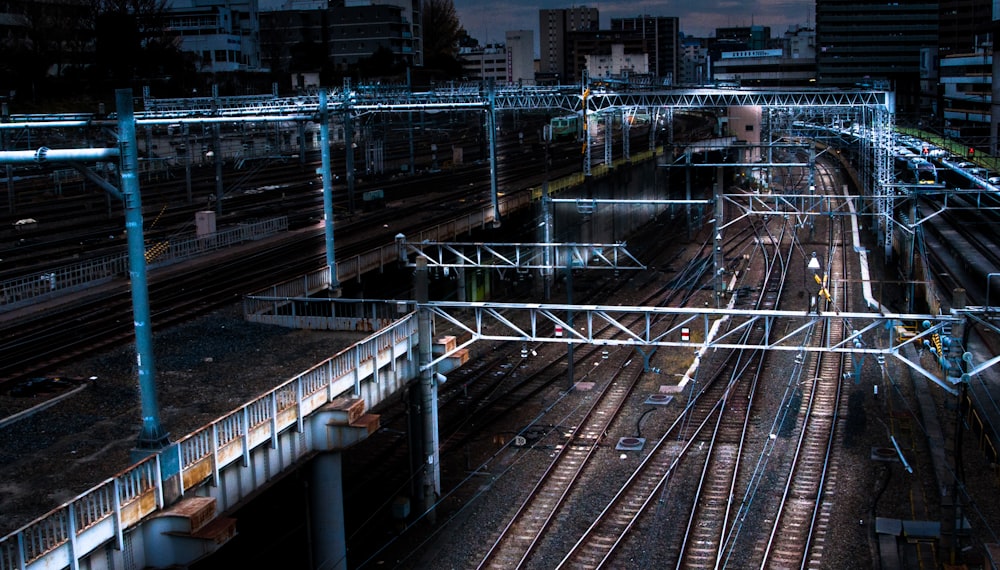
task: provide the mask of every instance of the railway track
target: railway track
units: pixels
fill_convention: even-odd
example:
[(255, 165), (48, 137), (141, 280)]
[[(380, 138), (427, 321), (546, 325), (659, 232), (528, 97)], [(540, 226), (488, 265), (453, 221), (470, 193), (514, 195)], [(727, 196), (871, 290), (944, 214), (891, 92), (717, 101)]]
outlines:
[[(787, 471), (786, 481), (769, 536), (762, 553), (760, 568), (789, 568), (821, 563), (823, 536), (826, 526), (823, 522), (829, 519), (829, 511), (824, 509), (826, 493), (835, 486), (836, 472), (832, 458), (834, 446), (842, 429), (838, 430), (845, 356), (839, 353), (818, 352), (811, 355), (800, 389), (803, 406), (798, 418), (798, 435)], [(827, 222), (833, 225), (831, 253), (827, 256), (830, 294), (834, 304), (825, 303), (824, 311), (850, 307), (849, 291), (846, 286), (848, 242), (842, 218), (841, 223)], [(845, 323), (840, 319), (827, 319), (812, 331), (809, 341), (815, 347), (827, 342), (837, 344), (845, 339)]]
[[(698, 452), (679, 466), (678, 472), (671, 477), (682, 485), (684, 481), (698, 481), (692, 491), (671, 490), (671, 495), (691, 504), (683, 536), (669, 544), (679, 544), (675, 565), (679, 568), (716, 568), (723, 556), (725, 537), (734, 517), (733, 498), (737, 493), (748, 429), (754, 404), (755, 391), (774, 370), (765, 368), (766, 356), (760, 351), (741, 351), (730, 356), (709, 380), (726, 386), (711, 430), (697, 436)], [(787, 226), (782, 224), (773, 235), (769, 226), (765, 223), (758, 232), (770, 238), (764, 241), (775, 244), (772, 252), (762, 248), (758, 256), (764, 264), (762, 286), (755, 300), (754, 309), (765, 310), (777, 308), (786, 279), (791, 251), (780, 251), (781, 244), (791, 245)], [(754, 343), (766, 342), (765, 331), (756, 327), (744, 333), (744, 341)]]
[[(439, 409), (442, 463), (447, 462), (449, 457), (466, 456), (465, 471), (478, 472), (484, 468), (477, 457), (469, 457), (465, 451), (484, 433), (497, 432), (499, 425), (522, 409), (532, 406), (542, 394), (557, 388), (566, 378), (568, 355), (561, 345), (545, 343), (529, 346), (518, 343), (501, 343), (487, 352), (485, 359), (455, 371), (441, 390)], [(639, 283), (631, 284), (632, 278), (601, 278), (596, 287), (578, 296), (580, 303), (607, 297), (633, 287), (645, 292), (647, 302), (666, 302), (683, 298), (699, 287), (706, 274), (705, 266), (696, 259), (682, 267), (672, 279), (664, 280), (660, 274), (641, 274)], [(397, 410), (394, 416), (396, 425), (374, 435), (376, 439), (395, 440), (398, 445), (378, 444), (376, 448), (394, 450), (393, 454), (380, 453), (381, 461), (372, 461), (367, 446), (358, 449), (359, 463), (355, 465), (348, 461), (351, 472), (367, 473), (361, 482), (363, 487), (353, 486), (349, 496), (361, 496), (356, 491), (381, 488), (401, 489), (405, 484), (405, 448), (400, 446), (403, 442), (402, 412)], [(637, 378), (643, 367), (629, 350), (615, 350), (604, 361), (601, 347), (585, 345), (575, 349), (574, 360), (578, 363), (599, 360), (619, 371), (627, 370)], [(527, 450), (551, 433), (553, 425), (533, 423), (503, 438), (502, 447), (506, 447), (522, 435)], [(576, 459), (582, 446), (602, 444), (602, 438), (592, 441), (579, 435), (597, 430), (577, 427), (571, 437), (558, 447)], [(606, 411), (617, 406), (608, 403), (603, 391), (612, 389), (602, 382), (600, 403), (594, 405)], [(711, 251), (711, 241), (701, 245), (702, 251)], [(379, 466), (374, 477), (366, 466)], [(669, 258), (652, 260), (654, 264), (661, 264)], [(474, 366), (476, 371), (462, 374), (465, 369)], [(670, 256), (675, 253), (661, 250), (658, 254)], [(600, 415), (609, 423), (615, 416)], [(623, 398), (629, 394), (618, 389), (617, 394)], [(461, 489), (453, 488), (446, 493), (461, 493)], [(615, 386), (625, 385), (627, 381), (621, 378)], [(362, 528), (354, 534), (359, 535), (366, 529)], [(553, 466), (552, 472), (563, 470)], [(385, 467), (395, 464), (399, 469)], [(586, 380), (588, 373), (577, 381)], [(547, 493), (539, 488), (539, 494)]]
[[(697, 392), (691, 396), (686, 407), (650, 450), (641, 464), (560, 562), (559, 567), (572, 568), (618, 567), (633, 555), (623, 552), (630, 536), (644, 536), (643, 528), (650, 528), (650, 519), (670, 518), (675, 519), (698, 503), (686, 482), (703, 480), (710, 471), (734, 463), (724, 457), (730, 448), (728, 434), (733, 428), (729, 418), (742, 416), (739, 410), (747, 404), (751, 383), (741, 372), (750, 364), (741, 353), (730, 353), (719, 367), (710, 372), (700, 371), (696, 378)], [(782, 282), (783, 267), (772, 263), (772, 270), (777, 272), (762, 282), (771, 284), (758, 291), (757, 306), (774, 297), (768, 292)], [(668, 552), (685, 542), (683, 537), (658, 537), (657, 542)], [(700, 496), (707, 498), (718, 491), (707, 489), (708, 481), (699, 486), (706, 489)], [(744, 337), (764, 334), (760, 329), (751, 329), (743, 332)], [(658, 565), (666, 563), (658, 558), (647, 562)], [(704, 508), (715, 507), (710, 501), (705, 501)], [(714, 454), (715, 463), (708, 461)]]

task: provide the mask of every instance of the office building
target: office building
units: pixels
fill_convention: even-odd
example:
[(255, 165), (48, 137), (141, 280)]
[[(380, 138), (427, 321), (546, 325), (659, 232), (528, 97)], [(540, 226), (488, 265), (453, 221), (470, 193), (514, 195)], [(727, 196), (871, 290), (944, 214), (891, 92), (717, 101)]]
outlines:
[(678, 78), (680, 74), (680, 42), (679, 19), (675, 17), (668, 17), (643, 15), (632, 18), (611, 18), (611, 31), (632, 32), (645, 40), (649, 57), (649, 73), (659, 79), (658, 83), (672, 85)]
[(539, 74), (556, 83), (571, 83), (575, 74), (571, 72), (574, 68), (573, 56), (570, 52), (567, 35), (574, 32), (595, 31), (599, 29), (599, 9), (580, 6), (567, 9), (539, 10), (540, 57)]

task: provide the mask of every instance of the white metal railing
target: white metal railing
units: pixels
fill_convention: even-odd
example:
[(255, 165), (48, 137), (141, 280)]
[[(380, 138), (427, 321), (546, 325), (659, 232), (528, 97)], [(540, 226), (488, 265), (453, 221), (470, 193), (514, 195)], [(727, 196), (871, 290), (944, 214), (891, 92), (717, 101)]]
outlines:
[[(0, 311), (36, 302), (39, 298), (81, 289), (127, 274), (129, 264), (127, 251), (26, 275), (0, 283)], [(158, 243), (147, 244), (146, 253), (148, 267), (153, 268), (174, 263), (213, 251), (268, 237), (288, 229), (288, 222), (286, 216), (248, 224), (244, 224), (202, 237), (185, 236)]]
[[(358, 395), (361, 381), (375, 381), (379, 367), (371, 367), (366, 379), (353, 377), (359, 372), (358, 363), (374, 359), (377, 353), (416, 334), (417, 325), (414, 313), (409, 313), (394, 323), (285, 382), (267, 393), (190, 434), (171, 446), (147, 458), (0, 540), (0, 570), (21, 570), (34, 567), (48, 567), (45, 560), (83, 559), (88, 553), (80, 551), (82, 545), (93, 545), (93, 550), (111, 540), (117, 540), (120, 546), (124, 531), (137, 525), (146, 517), (164, 507), (163, 465), (177, 463), (179, 471), (167, 476), (179, 476), (184, 490), (206, 483), (227, 465), (242, 459), (242, 454), (223, 453), (226, 448), (240, 442), (245, 452), (270, 441), (279, 433), (295, 425), (324, 405), (346, 393)], [(213, 469), (199, 479), (189, 480), (201, 464), (206, 461), (213, 461)]]

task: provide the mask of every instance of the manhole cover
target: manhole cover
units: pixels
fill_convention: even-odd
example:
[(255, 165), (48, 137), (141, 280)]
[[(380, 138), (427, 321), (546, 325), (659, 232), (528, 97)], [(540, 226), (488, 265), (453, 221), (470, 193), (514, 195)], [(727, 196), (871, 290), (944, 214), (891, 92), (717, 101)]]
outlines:
[(666, 405), (673, 401), (674, 397), (670, 395), (662, 394), (652, 394), (646, 399), (645, 404), (650, 405)]
[(898, 460), (898, 455), (894, 448), (888, 447), (873, 447), (871, 450), (871, 459), (877, 461), (894, 461)]
[(643, 447), (645, 442), (645, 438), (629, 437), (620, 438), (616, 447), (617, 450), (641, 450)]

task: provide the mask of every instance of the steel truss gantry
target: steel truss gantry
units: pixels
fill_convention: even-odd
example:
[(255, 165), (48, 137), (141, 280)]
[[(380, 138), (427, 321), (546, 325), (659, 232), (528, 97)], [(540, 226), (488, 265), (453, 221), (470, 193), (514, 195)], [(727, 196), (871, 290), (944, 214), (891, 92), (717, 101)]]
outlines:
[[(764, 109), (763, 144), (778, 144), (780, 140), (769, 140), (778, 132), (791, 132), (796, 121), (817, 117), (856, 125), (861, 139), (865, 194), (873, 197), (880, 238), (890, 258), (892, 251), (892, 160), (894, 100), (891, 92), (865, 90), (845, 91), (814, 89), (733, 90), (721, 89), (678, 89), (613, 91), (585, 85), (541, 86), (495, 86), (491, 84), (452, 84), (424, 92), (415, 92), (405, 85), (352, 85), (347, 81), (342, 87), (322, 89), (326, 105), (321, 104), (320, 90), (289, 97), (266, 95), (157, 99), (144, 89), (142, 110), (135, 113), (135, 125), (208, 124), (248, 122), (317, 122), (324, 106), (329, 117), (340, 117), (345, 123), (346, 136), (353, 136), (350, 119), (373, 113), (404, 113), (418, 111), (475, 111), (485, 113), (490, 152), (492, 201), (496, 202), (495, 114), (506, 110), (556, 109), (585, 116), (620, 112), (628, 114), (641, 110), (673, 117), (677, 111), (713, 111), (735, 107), (758, 107)], [(4, 115), (0, 129), (91, 126), (97, 124), (113, 124), (114, 115), (75, 113), (71, 115)], [(590, 173), (590, 147), (588, 143), (583, 172)]]
[[(971, 319), (1000, 333), (997, 322), (983, 307), (970, 307), (941, 315), (890, 313), (811, 312), (770, 310), (745, 310), (730, 308), (702, 308), (519, 303), (466, 302), (435, 301), (417, 304), (422, 309), (468, 335), (468, 341), (422, 366), (430, 369), (459, 350), (477, 341), (505, 341), (647, 347), (670, 347), (702, 352), (712, 349), (871, 354), (880, 359), (894, 358), (953, 394), (957, 394), (956, 384), (1000, 362), (1000, 355), (973, 365), (960, 376), (943, 377), (940, 371), (929, 371), (903, 352), (907, 347), (919, 354), (933, 335), (948, 336), (947, 332)], [(811, 331), (828, 320), (842, 321), (851, 333), (843, 340), (810, 346)], [(743, 344), (741, 332), (762, 326), (766, 342)], [(923, 329), (902, 341), (897, 336), (897, 325), (921, 322)], [(688, 329), (699, 342), (682, 341), (681, 329)], [(573, 327), (566, 318), (566, 314), (573, 314)]]
[(518, 270), (547, 269), (553, 270), (569, 267), (576, 269), (595, 269), (634, 270), (647, 268), (626, 249), (626, 243), (602, 244), (547, 243), (422, 242), (418, 243), (408, 242), (396, 236), (400, 249), (400, 258), (407, 266), (415, 267), (419, 258), (425, 261), (426, 267), (511, 269)]

